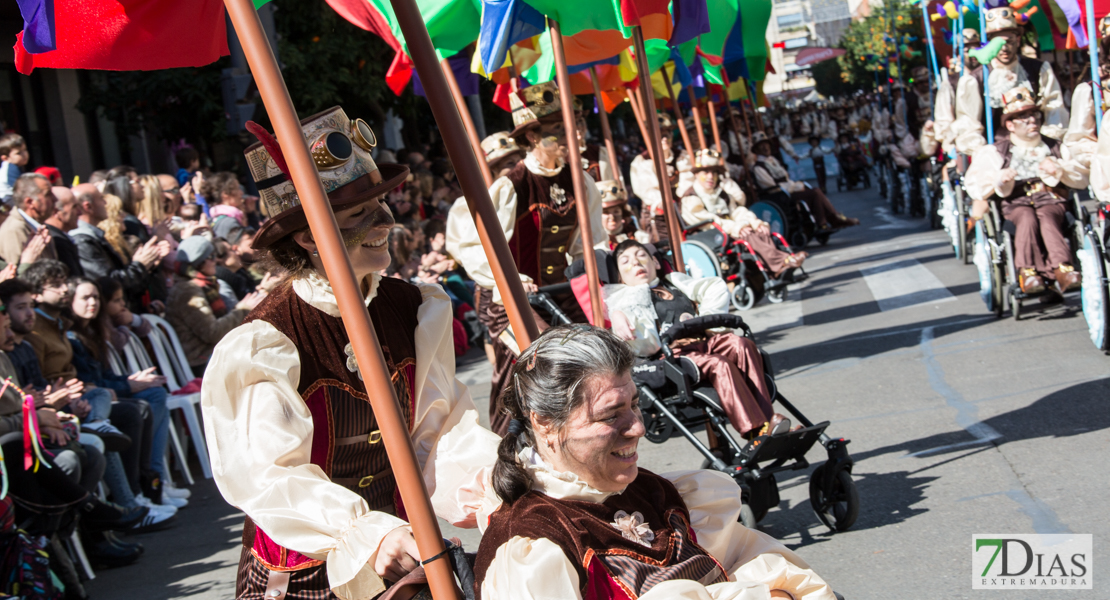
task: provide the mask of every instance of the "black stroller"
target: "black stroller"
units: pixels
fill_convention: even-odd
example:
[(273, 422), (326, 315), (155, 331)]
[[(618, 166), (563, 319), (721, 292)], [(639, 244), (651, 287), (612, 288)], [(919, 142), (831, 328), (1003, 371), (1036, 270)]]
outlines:
[[(765, 376), (773, 401), (781, 405), (802, 428), (790, 432), (762, 436), (740, 442), (728, 431), (729, 421), (714, 387), (700, 381), (700, 372), (691, 360), (673, 355), (670, 346), (675, 340), (705, 337), (708, 330), (719, 328), (735, 329), (751, 339), (751, 330), (739, 315), (715, 314), (689, 319), (666, 330), (661, 337), (661, 351), (657, 356), (638, 361), (632, 375), (640, 394), (640, 403), (649, 442), (663, 443), (679, 434), (684, 437), (705, 457), (701, 467), (729, 474), (741, 488), (744, 505), (740, 516), (744, 525), (753, 529), (780, 501), (776, 473), (800, 470), (810, 467), (805, 455), (818, 441), (825, 447), (828, 457), (810, 476), (809, 490), (811, 505), (820, 520), (834, 532), (845, 531), (856, 521), (859, 508), (859, 496), (851, 475), (853, 462), (846, 447), (850, 440), (831, 437), (825, 433), (829, 421), (814, 424), (777, 390), (769, 356), (761, 350)], [(541, 287), (538, 293), (530, 296), (531, 305), (551, 315), (553, 324), (570, 324), (569, 320), (552, 297), (565, 294), (572, 288), (570, 283)], [(597, 251), (601, 283), (618, 282), (615, 264), (608, 252)], [(704, 427), (718, 439), (720, 445), (712, 450), (693, 434), (698, 427)], [(567, 270), (568, 278), (585, 277), (580, 260)], [(668, 271), (668, 264), (661, 258), (659, 263)]]

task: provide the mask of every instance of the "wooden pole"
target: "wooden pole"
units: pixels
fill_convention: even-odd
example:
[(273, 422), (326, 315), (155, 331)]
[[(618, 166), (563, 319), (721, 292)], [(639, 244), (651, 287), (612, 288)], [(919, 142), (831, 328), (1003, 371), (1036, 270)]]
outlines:
[(473, 218), (497, 287), (501, 293), (510, 324), (521, 348), (527, 347), (539, 334), (526, 294), (495, 209), (489, 195), (489, 187), (479, 175), (482, 168), (475, 150), (468, 141), (460, 113), (460, 106), (454, 102), (422, 17), (414, 0), (391, 0), (398, 23), (407, 42), (412, 60), (427, 94), (427, 100), (441, 132), (445, 146)]
[[(281, 147), (340, 311), (344, 327), (349, 337), (397, 484), (421, 558), (428, 559), (443, 555), (444, 544), (405, 420), (399, 407), (389, 373), (352, 267), (330, 204), (307, 146), (300, 123), (273, 53), (251, 0), (225, 0), (225, 4)], [(444, 558), (426, 563), (425, 569), (433, 596), (438, 600), (456, 599), (460, 597), (449, 561)]]
[(562, 34), (557, 20), (548, 19), (555, 62), (568, 152), (566, 166), (571, 172), (577, 209), (577, 215), (589, 288), (590, 300), (594, 326), (604, 327), (604, 313), (601, 302), (597, 262), (593, 249), (593, 241), (590, 210), (576, 129), (577, 125), (574, 110), (574, 98), (566, 62)]
[[(723, 153), (719, 128), (717, 121), (715, 105), (712, 96), (711, 90), (707, 86), (707, 98), (708, 114), (715, 145), (718, 153)], [(726, 110), (729, 109), (726, 101)]]
[(443, 59), (440, 63), (441, 70), (448, 85), (452, 98), (455, 103), (474, 153), (482, 167), (481, 172), (487, 188), (492, 186), (493, 180), (491, 171), (485, 157), (485, 153), (481, 147), (476, 128), (453, 71), (447, 59)]
[(629, 104), (641, 133), (643, 141), (648, 153), (649, 157), (653, 159), (654, 155), (653, 149), (651, 143), (651, 138), (648, 131), (645, 119), (642, 113), (642, 103), (640, 102), (637, 89), (633, 88), (629, 94)]
[[(652, 113), (647, 120), (646, 124), (651, 136), (654, 163), (662, 195), (663, 209), (667, 222), (674, 260), (674, 266), (679, 272), (686, 273), (681, 250), (681, 231), (675, 211), (674, 201), (661, 141), (661, 136), (658, 118)], [(639, 74), (640, 92), (646, 106), (654, 106), (654, 95), (650, 81), (650, 74), (641, 25), (633, 26), (633, 37)]]
[[(620, 182), (621, 178), (609, 121), (602, 96), (595, 67), (591, 65), (590, 70), (591, 81), (593, 86), (595, 98), (598, 107), (602, 133), (607, 151), (609, 155), (613, 179)], [(605, 177), (603, 173), (599, 176)]]
[(691, 113), (695, 127), (700, 149), (703, 150), (707, 149), (707, 145), (701, 121), (701, 117), (695, 92), (693, 86), (688, 86), (687, 90), (691, 107)]
[(672, 106), (672, 110), (676, 120), (676, 127), (679, 131), (684, 145), (685, 150), (689, 155), (692, 164), (694, 154), (694, 150), (679, 106), (665, 65), (660, 69)]

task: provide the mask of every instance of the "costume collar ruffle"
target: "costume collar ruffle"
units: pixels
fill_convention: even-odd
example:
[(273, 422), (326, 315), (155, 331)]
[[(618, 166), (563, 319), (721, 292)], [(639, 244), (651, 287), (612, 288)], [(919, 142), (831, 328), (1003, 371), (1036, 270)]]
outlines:
[(557, 158), (557, 166), (553, 169), (549, 169), (542, 166), (530, 151), (524, 158), (525, 164), (529, 171), (545, 177), (553, 177), (558, 175), (561, 171), (565, 163), (562, 158)]
[[(310, 271), (307, 275), (301, 276), (293, 280), (292, 285), (295, 293), (303, 300), (313, 307), (333, 317), (339, 318), (341, 316), (332, 287), (329, 282), (314, 271)], [(364, 303), (368, 306), (375, 297), (380, 280), (380, 274), (374, 273), (369, 276), (370, 286)]]
[(596, 489), (581, 479), (575, 473), (557, 471), (551, 466), (545, 463), (533, 446), (525, 446), (519, 451), (517, 456), (521, 464), (530, 471), (533, 479), (533, 489), (543, 493), (551, 498), (598, 503), (602, 503), (609, 498), (623, 492), (604, 492)]

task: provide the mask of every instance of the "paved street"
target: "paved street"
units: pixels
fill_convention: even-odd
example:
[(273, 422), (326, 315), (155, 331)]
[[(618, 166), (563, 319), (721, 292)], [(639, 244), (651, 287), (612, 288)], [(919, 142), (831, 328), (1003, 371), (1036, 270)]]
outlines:
[[(875, 191), (832, 195), (839, 209), (862, 220), (863, 226), (834, 235), (826, 248), (810, 247), (809, 282), (791, 291), (785, 304), (761, 304), (744, 315), (774, 362), (781, 392), (814, 421), (831, 420), (830, 434), (850, 438), (861, 505), (858, 521), (850, 531), (833, 535), (815, 518), (808, 501), (808, 471), (779, 479), (783, 503), (768, 514), (760, 527), (798, 552), (848, 599), (1003, 597), (971, 589), (971, 535), (977, 533), (1093, 533), (1095, 591), (1049, 592), (1009, 592), (1005, 598), (1108, 598), (1110, 522), (1104, 516), (1110, 484), (1105, 466), (1110, 446), (1110, 358), (1092, 348), (1075, 294), (1064, 304), (1044, 309), (1033, 304), (1022, 321), (994, 319), (980, 301), (975, 270), (954, 260), (945, 233), (887, 213)], [(242, 516), (224, 503), (209, 480), (194, 486), (194, 499), (175, 531), (142, 537), (148, 552), (135, 566), (100, 573), (87, 588), (94, 599), (230, 598), (233, 592)], [(641, 465), (658, 472), (696, 467), (702, 459), (681, 437), (660, 445), (641, 442)], [(487, 400), (488, 366), (479, 354), (459, 371), (484, 412)], [(824, 458), (820, 446), (808, 456), (816, 465)], [(461, 536), (473, 550), (477, 535)]]

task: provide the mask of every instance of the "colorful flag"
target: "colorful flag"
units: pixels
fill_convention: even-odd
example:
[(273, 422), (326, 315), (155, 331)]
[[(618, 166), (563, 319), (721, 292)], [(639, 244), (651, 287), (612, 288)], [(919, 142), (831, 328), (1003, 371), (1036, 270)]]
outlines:
[(120, 70), (150, 70), (207, 65), (228, 54), (224, 7), (222, 0), (20, 0), (20, 8), (25, 20), (25, 30), (18, 35), (14, 48), (15, 62), (18, 72), (28, 74), (35, 68)]

